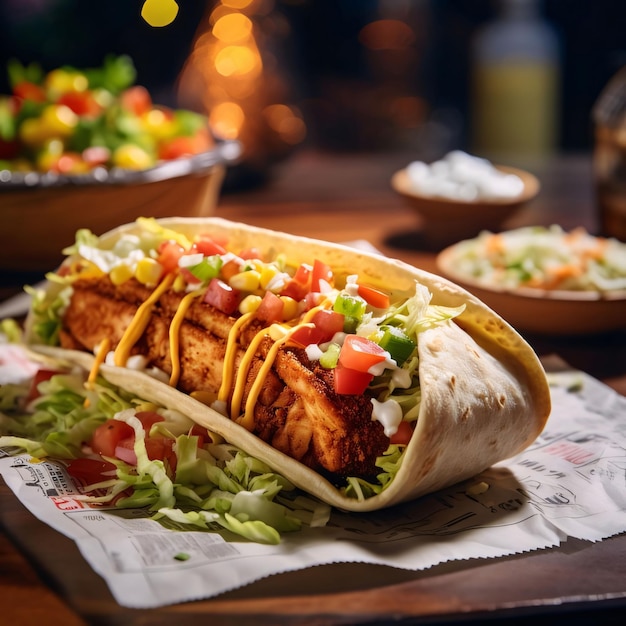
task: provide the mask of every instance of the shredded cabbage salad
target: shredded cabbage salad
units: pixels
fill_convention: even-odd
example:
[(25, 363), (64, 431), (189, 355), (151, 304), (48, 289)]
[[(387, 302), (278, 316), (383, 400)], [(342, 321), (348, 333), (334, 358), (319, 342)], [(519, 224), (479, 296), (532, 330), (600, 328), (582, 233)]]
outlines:
[[(303, 525), (320, 526), (327, 522), (331, 508), (296, 489), (287, 478), (271, 470), (267, 465), (214, 436), (205, 443), (192, 433), (194, 421), (177, 411), (156, 406), (110, 384), (101, 378), (89, 383), (83, 370), (56, 374), (38, 383), (38, 398), (26, 403), (31, 386), (26, 383), (0, 385), (0, 448), (10, 454), (27, 453), (38, 459), (51, 458), (63, 463), (72, 476), (72, 464), (82, 459), (104, 462), (109, 468), (97, 483), (83, 484), (79, 498), (94, 505), (149, 509), (156, 520), (171, 528), (217, 531), (225, 530), (252, 541), (271, 544), (279, 543), (281, 533), (299, 530)], [(126, 422), (135, 430), (134, 450), (135, 464), (96, 455), (87, 445), (97, 427), (111, 418)], [(165, 419), (151, 426), (162, 436), (172, 439), (176, 461), (174, 471), (167, 462), (149, 459), (146, 447), (148, 435), (136, 415), (142, 411), (156, 412)]]
[(482, 232), (477, 238), (464, 241), (456, 245), (453, 259), (455, 274), (470, 277), (487, 286), (500, 286), (506, 288), (530, 287), (539, 289), (606, 292), (626, 289), (626, 244), (612, 238), (595, 237), (581, 227), (568, 232), (556, 225), (548, 227), (526, 227), (501, 233)]

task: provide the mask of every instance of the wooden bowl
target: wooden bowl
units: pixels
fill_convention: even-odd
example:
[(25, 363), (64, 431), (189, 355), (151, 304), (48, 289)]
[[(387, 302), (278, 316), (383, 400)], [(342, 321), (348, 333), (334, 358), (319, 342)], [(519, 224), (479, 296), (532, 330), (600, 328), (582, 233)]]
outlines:
[(626, 290), (618, 290), (609, 292), (552, 290), (525, 287), (511, 288), (488, 285), (459, 271), (457, 261), (460, 242), (445, 249), (439, 253), (436, 260), (437, 268), (442, 275), (471, 292), (521, 332), (557, 336), (590, 335), (622, 329), (626, 329)]
[(524, 183), (523, 192), (514, 198), (465, 201), (448, 199), (441, 197), (420, 195), (405, 169), (398, 171), (392, 176), (391, 183), (392, 188), (403, 197), (423, 219), (422, 233), (427, 240), (434, 244), (444, 246), (459, 240), (473, 237), (483, 230), (499, 231), (505, 222), (509, 219), (525, 204), (534, 198), (539, 192), (540, 184), (537, 178), (529, 172), (511, 167), (497, 166), (498, 170), (504, 173), (517, 175)]
[(101, 234), (121, 224), (132, 221), (138, 217), (201, 216), (214, 214), (226, 166), (239, 156), (239, 144), (235, 142), (217, 142), (215, 148), (202, 154), (162, 163), (151, 169), (140, 171), (118, 170), (100, 170), (84, 176), (67, 177), (32, 173), (25, 175), (0, 172), (0, 212), (2, 223), (0, 230), (0, 269), (5, 276), (12, 275), (18, 282), (21, 276), (53, 269), (63, 258), (62, 249), (74, 243), (77, 229), (87, 228), (96, 234)]

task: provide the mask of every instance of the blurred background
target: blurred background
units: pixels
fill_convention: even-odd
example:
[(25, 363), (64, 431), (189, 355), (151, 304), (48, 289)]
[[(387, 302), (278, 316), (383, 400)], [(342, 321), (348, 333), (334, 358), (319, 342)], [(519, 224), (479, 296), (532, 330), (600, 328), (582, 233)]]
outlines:
[[(24, 63), (37, 62), (46, 70), (64, 65), (98, 67), (107, 54), (129, 54), (137, 67), (137, 82), (149, 88), (155, 102), (208, 112), (215, 134), (243, 141), (247, 176), (240, 179), (241, 185), (262, 182), (271, 164), (303, 147), (340, 152), (394, 150), (414, 151), (416, 158), (437, 158), (449, 150), (459, 148), (490, 157), (505, 153), (536, 159), (555, 152), (588, 151), (593, 147), (592, 107), (604, 85), (626, 62), (625, 3), (620, 0), (267, 0), (179, 0), (177, 17), (166, 27), (151, 27), (141, 16), (142, 0), (110, 0), (101, 3), (78, 0), (0, 0), (0, 66), (13, 57)], [(8, 94), (6, 71), (0, 77), (0, 91)]]

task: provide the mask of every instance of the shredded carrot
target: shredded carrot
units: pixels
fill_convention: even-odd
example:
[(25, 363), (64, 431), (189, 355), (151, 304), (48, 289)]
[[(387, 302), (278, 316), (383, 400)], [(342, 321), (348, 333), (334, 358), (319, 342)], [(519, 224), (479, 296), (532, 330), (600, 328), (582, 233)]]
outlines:
[(485, 243), (485, 247), (486, 251), (489, 256), (502, 254), (505, 250), (505, 242), (500, 234), (491, 234), (487, 239)]
[(547, 276), (543, 286), (548, 289), (555, 289), (563, 282), (569, 278), (576, 278), (584, 274), (584, 270), (581, 265), (573, 264), (566, 264), (554, 267), (550, 267), (546, 271)]

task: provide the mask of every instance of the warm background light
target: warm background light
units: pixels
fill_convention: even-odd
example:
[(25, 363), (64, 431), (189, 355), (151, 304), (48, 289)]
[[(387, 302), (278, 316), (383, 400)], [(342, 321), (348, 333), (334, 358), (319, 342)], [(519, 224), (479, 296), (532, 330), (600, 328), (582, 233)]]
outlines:
[(180, 101), (191, 108), (205, 110), (209, 116), (211, 128), (217, 136), (241, 141), (243, 149), (242, 162), (253, 169), (266, 170), (271, 163), (283, 157), (306, 138), (307, 128), (299, 109), (288, 101), (291, 96), (292, 85), (282, 70), (283, 59), (277, 56), (277, 36), (290, 35), (291, 27), (275, 8), (274, 0), (222, 0), (213, 3), (198, 29), (191, 53), (179, 78), (178, 87)]
[(173, 22), (177, 15), (179, 8), (175, 0), (145, 0), (141, 10), (141, 14), (148, 24), (154, 27), (163, 27), (168, 25)]

